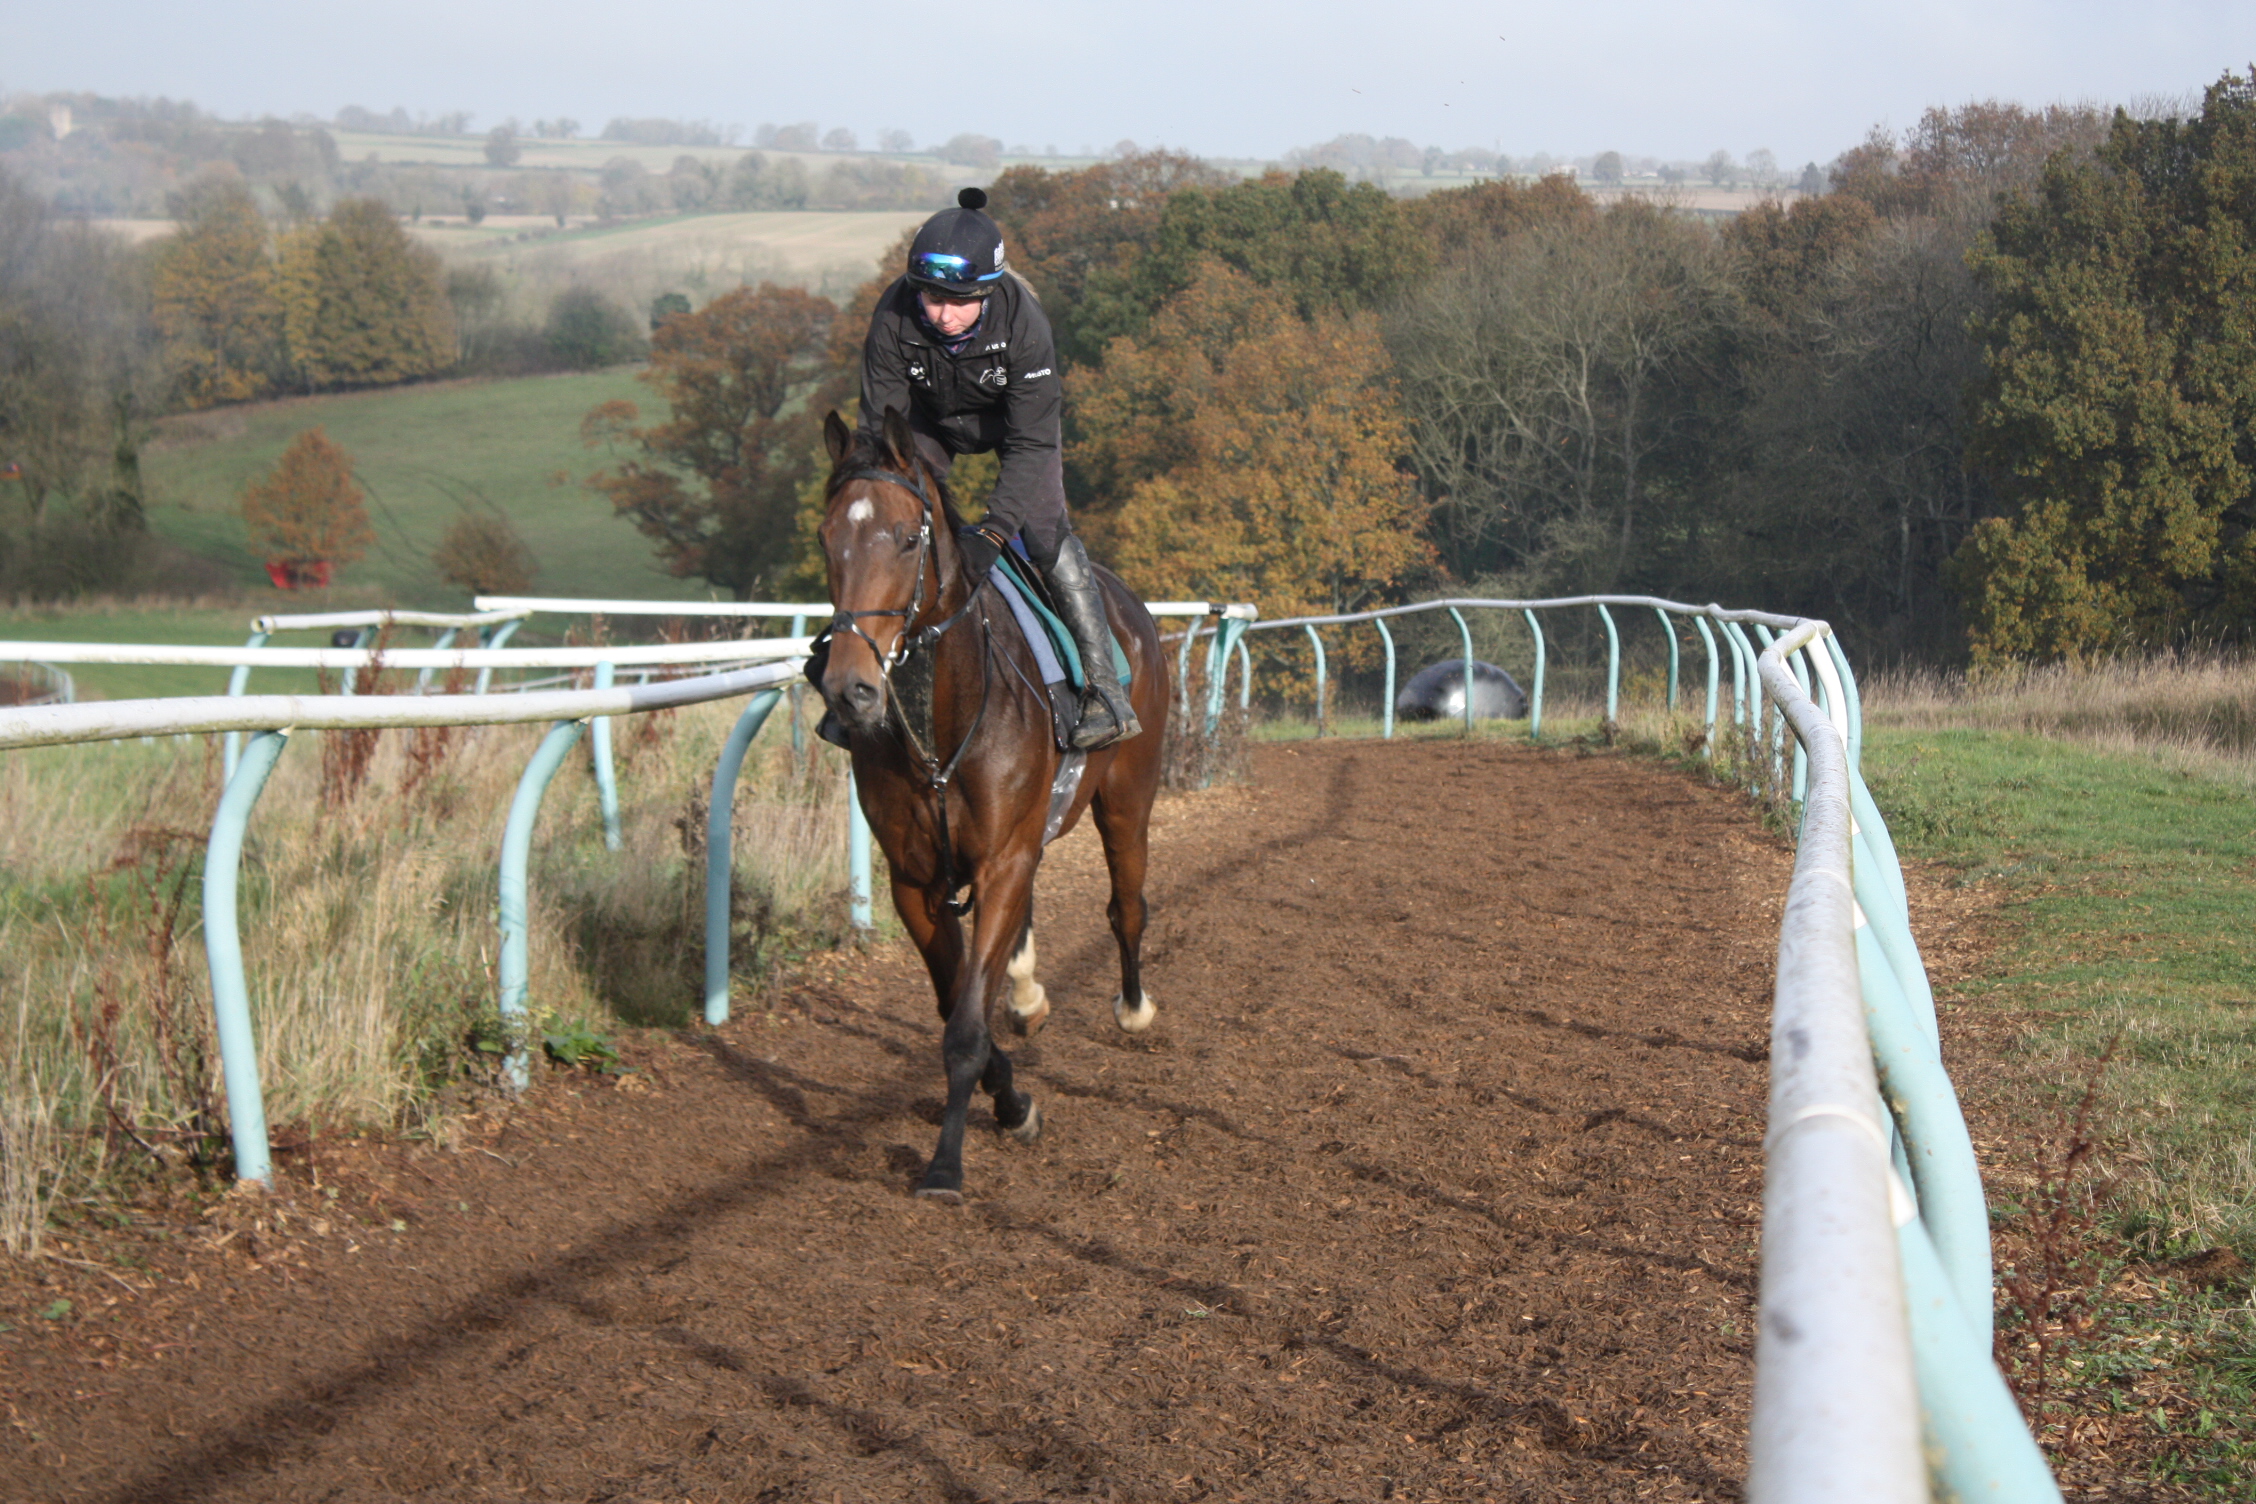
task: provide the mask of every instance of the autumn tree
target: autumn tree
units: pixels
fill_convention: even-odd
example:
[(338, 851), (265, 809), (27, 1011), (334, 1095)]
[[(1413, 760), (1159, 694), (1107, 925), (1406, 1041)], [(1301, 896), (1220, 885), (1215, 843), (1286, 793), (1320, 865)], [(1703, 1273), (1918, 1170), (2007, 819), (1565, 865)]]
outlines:
[(1425, 512), (1413, 478), (1399, 464), (1410, 443), (1374, 315), (1324, 311), (1303, 319), (1289, 296), (1219, 262), (1207, 262), (1185, 290), (1153, 316), (1144, 337), (1115, 339), (1098, 371), (1080, 389), (1085, 468), (1108, 476), (1115, 495), (1087, 515), (1095, 546), (1139, 591), (1152, 596), (1256, 600), (1268, 614), (1354, 611), (1383, 598), (1429, 566), (1432, 552), (1419, 533)]
[(385, 385), (432, 375), (449, 366), (455, 357), (455, 331), (445, 272), (437, 253), (411, 240), (383, 201), (364, 198), (342, 201), (324, 223), (296, 230), (283, 242), (278, 282), (288, 360), (295, 378), (309, 388)]
[(815, 473), (820, 406), (813, 400), (791, 407), (834, 374), (828, 346), (836, 310), (825, 298), (767, 283), (724, 294), (694, 313), (674, 316), (652, 335), (650, 361), (641, 378), (669, 405), (665, 421), (644, 426), (637, 403), (614, 399), (591, 411), (581, 426), (585, 440), (623, 454), (616, 464), (590, 475), (588, 483), (657, 545), (660, 560), (676, 577), (701, 578), (747, 601), (791, 565), (798, 545), (795, 518), (801, 486)]
[(1976, 658), (2074, 656), (2118, 645), (2244, 634), (2256, 594), (2256, 266), (2256, 70), (2212, 85), (2196, 118), (2139, 120), (2119, 112), (2096, 155), (2062, 152), (2049, 159), (2036, 192), (2007, 206), (1975, 254), (1976, 271), (1996, 302), (1976, 326), (1989, 364), (1974, 423), (1972, 457), (1996, 482), (2009, 512), (1978, 527), (1961, 560)]
[(505, 513), (495, 506), (482, 510), (465, 509), (449, 527), (431, 558), (440, 576), (472, 596), (522, 594), (528, 592), (539, 569), (530, 550)]
[(272, 471), (246, 488), (239, 504), (254, 547), (263, 554), (278, 584), (327, 583), (331, 571), (361, 559), (376, 539), (363, 503), (363, 494), (353, 480), (351, 455), (317, 427), (300, 432), (286, 448)]
[(238, 176), (222, 175), (199, 181), (176, 206), (180, 229), (156, 249), (153, 268), (154, 316), (183, 400), (192, 408), (250, 399), (269, 391), (281, 365), (282, 314), (267, 227), (250, 192)]

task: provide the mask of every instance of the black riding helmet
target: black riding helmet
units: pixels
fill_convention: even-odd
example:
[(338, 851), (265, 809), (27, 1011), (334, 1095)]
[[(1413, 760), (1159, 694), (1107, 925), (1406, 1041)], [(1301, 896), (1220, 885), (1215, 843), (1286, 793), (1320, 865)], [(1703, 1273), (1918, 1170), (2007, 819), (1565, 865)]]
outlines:
[(916, 235), (909, 252), (907, 274), (912, 283), (955, 298), (985, 298), (1004, 276), (1005, 254), (1001, 228), (983, 212), (988, 197), (980, 188), (968, 187), (958, 191), (958, 208), (941, 211), (929, 218)]

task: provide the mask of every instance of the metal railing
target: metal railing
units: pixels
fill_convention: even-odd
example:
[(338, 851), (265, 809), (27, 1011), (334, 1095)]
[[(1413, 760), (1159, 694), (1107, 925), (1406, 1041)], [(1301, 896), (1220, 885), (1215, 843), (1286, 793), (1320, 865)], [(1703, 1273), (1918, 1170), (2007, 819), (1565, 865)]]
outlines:
[(1724, 655), (1730, 659), (1730, 721), (1752, 752), (1756, 787), (1801, 806), (1800, 838), (1780, 936), (1772, 1031), (1760, 1327), (1748, 1497), (1757, 1504), (1945, 1499), (2054, 1504), (2061, 1495), (1992, 1357), (1992, 1276), (1987, 1209), (1970, 1136), (1941, 1055), (1933, 996), (1910, 924), (1902, 873), (1884, 821), (1861, 777), (1862, 714), (1853, 672), (1829, 626), (1821, 621), (1631, 595), (1528, 599), (1453, 598), (1358, 613), (1216, 624), (1185, 633), (1183, 662), (1196, 636), (1208, 637), (1207, 724), (1211, 732), (1225, 702), (1231, 658), (1240, 664), (1239, 703), (1250, 701), (1253, 665), (1242, 640), (1249, 631), (1304, 629), (1312, 645), (1320, 735), (1328, 666), (1319, 627), (1372, 624), (1386, 652), (1382, 737), (1391, 737), (1398, 666), (1390, 619), (1445, 610), (1458, 626), (1465, 677), (1465, 730), (1472, 731), (1474, 650), (1467, 609), (1517, 612), (1530, 629), (1529, 737), (1540, 738), (1547, 663), (1541, 612), (1595, 609), (1606, 635), (1605, 718), (1618, 720), (1622, 680), (1617, 608), (1654, 611), (1668, 640), (1667, 706), (1678, 708), (1683, 667), (1676, 618), (1689, 619), (1705, 646), (1704, 755), (1716, 747)]
[[(403, 697), (315, 695), (217, 696), (0, 709), (0, 750), (164, 735), (255, 732), (224, 788), (209, 838), (204, 874), (204, 933), (237, 1174), (246, 1181), (271, 1181), (271, 1153), (237, 917), (236, 888), (246, 824), (292, 732), (551, 722), (518, 784), (504, 830), (500, 863), (498, 1007), (508, 1039), (504, 1070), (510, 1085), (522, 1089), (529, 1073), (526, 992), (529, 973), (528, 870), (532, 832), (542, 798), (567, 752), (590, 721), (753, 694), (746, 717), (754, 729), (801, 667), (796, 660), (627, 687), (503, 694)], [(725, 828), (707, 871), (725, 897), (730, 885), (730, 847)], [(728, 768), (733, 781), (743, 760), (740, 746)]]

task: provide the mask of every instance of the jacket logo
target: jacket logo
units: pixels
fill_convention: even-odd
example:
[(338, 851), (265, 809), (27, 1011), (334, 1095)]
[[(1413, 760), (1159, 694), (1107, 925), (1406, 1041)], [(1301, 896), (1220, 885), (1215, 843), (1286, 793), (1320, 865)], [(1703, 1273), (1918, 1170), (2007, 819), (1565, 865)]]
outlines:
[(981, 371), (977, 379), (979, 386), (992, 385), (996, 387), (1003, 387), (1007, 385), (1007, 372), (1002, 367), (994, 367)]
[(908, 368), (908, 377), (913, 381), (923, 381), (925, 377), (925, 370), (922, 365), (911, 363)]
[(1022, 379), (1030, 380), (1052, 374), (1052, 368), (1047, 367), (1026, 373)]

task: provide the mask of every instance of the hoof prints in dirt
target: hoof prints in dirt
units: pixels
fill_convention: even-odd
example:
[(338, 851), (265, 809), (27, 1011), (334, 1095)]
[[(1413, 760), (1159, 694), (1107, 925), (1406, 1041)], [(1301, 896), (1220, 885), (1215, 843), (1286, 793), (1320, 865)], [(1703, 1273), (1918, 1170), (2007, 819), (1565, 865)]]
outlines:
[(1057, 845), (1042, 874), (1043, 980), (1055, 1012), (1019, 1067), (1050, 1113), (1038, 1142), (1020, 1144), (979, 1118), (967, 1146), (968, 1204), (946, 1216), (914, 1199), (939, 1038), (922, 969), (905, 951), (828, 964), (768, 1015), (648, 1048), (641, 1093), (551, 1080), (508, 1120), (472, 1124), (464, 1153), (405, 1147), (326, 1152), (319, 1173), (336, 1200), (286, 1186), (264, 1239), (156, 1256), (164, 1276), (68, 1329), (6, 1335), (22, 1497), (113, 1500), (544, 1497), (582, 1499), (1725, 1499), (1737, 1497), (1748, 1390), (1771, 921), (1788, 863), (1734, 800), (1647, 765), (1489, 745), (1358, 743), (1263, 749), (1255, 786), (1163, 802), (1156, 822), (1151, 969), (1171, 1005), (1143, 1037), (1117, 1031), (1100, 857), (1083, 832)]

